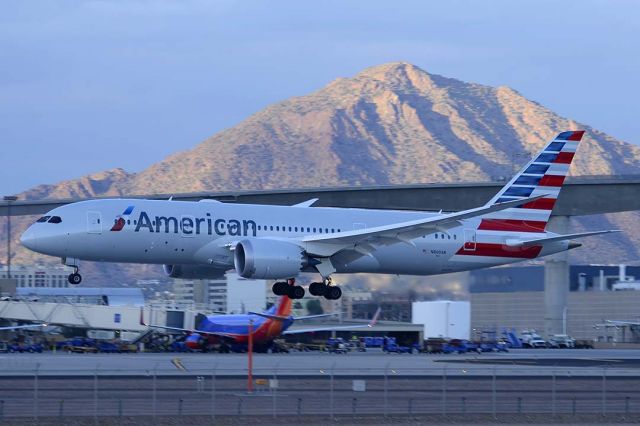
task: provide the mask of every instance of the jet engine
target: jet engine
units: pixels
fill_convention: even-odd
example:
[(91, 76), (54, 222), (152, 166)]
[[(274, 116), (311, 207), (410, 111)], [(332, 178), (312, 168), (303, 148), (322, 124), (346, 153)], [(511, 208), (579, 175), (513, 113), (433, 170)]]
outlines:
[(168, 265), (166, 263), (163, 267), (165, 274), (172, 278), (193, 279), (210, 279), (223, 278), (226, 272), (224, 269), (214, 268), (209, 266), (195, 265)]
[(298, 245), (284, 241), (263, 239), (252, 239), (239, 242), (236, 246), (234, 254), (234, 263), (236, 271), (241, 277), (252, 279), (277, 279), (294, 277), (306, 267), (308, 263), (308, 259), (303, 249)]

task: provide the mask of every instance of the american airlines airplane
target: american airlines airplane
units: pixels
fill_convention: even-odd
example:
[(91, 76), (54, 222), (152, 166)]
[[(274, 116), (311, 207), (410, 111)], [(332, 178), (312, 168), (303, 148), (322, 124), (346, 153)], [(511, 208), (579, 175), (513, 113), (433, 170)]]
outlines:
[(247, 279), (274, 279), (273, 293), (299, 299), (305, 295), (305, 288), (290, 280), (303, 272), (317, 272), (323, 280), (308, 285), (310, 294), (333, 300), (341, 298), (342, 291), (331, 278), (333, 274), (374, 273), (409, 275), (433, 275), (488, 267), (541, 257), (579, 247), (573, 239), (616, 231), (599, 231), (562, 235), (546, 231), (546, 226), (584, 131), (567, 131), (559, 134), (493, 197), (483, 206), (455, 213), (311, 207), (316, 199), (291, 206), (231, 204), (208, 200), (193, 202), (166, 200), (110, 199), (82, 201), (53, 209), (30, 226), (21, 237), (22, 244), (33, 251), (62, 258), (63, 264), (75, 268), (68, 281), (73, 284), (80, 284), (79, 260), (161, 264), (168, 275), (177, 278), (201, 279), (219, 277), (232, 268)]

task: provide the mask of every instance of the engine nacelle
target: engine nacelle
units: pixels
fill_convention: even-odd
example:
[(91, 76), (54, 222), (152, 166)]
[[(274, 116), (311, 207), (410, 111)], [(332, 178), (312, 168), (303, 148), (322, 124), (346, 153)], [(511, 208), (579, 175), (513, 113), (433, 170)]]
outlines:
[(284, 241), (259, 239), (242, 240), (236, 245), (234, 255), (234, 263), (236, 271), (239, 275), (245, 278), (256, 279), (280, 279), (293, 277), (297, 275), (306, 267), (308, 259), (303, 249), (298, 245)]
[(172, 278), (191, 279), (214, 279), (223, 278), (226, 271), (223, 269), (214, 268), (209, 266), (193, 265), (165, 265), (163, 267), (165, 274)]

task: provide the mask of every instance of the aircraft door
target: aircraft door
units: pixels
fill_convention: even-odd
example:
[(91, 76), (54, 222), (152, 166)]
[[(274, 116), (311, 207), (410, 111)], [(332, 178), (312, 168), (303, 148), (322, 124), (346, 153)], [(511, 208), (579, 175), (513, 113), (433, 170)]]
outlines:
[(87, 214), (87, 233), (92, 234), (102, 234), (101, 212), (89, 211)]
[(476, 231), (473, 229), (465, 229), (464, 232), (464, 245), (463, 247), (464, 251), (475, 251), (476, 249)]
[(366, 229), (366, 224), (364, 223), (354, 223), (353, 226), (353, 230), (361, 230)]

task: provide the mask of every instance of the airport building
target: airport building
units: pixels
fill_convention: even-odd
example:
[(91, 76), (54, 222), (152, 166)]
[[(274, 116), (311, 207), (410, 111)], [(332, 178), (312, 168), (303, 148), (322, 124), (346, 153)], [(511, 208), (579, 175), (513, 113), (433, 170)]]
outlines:
[(225, 278), (212, 280), (189, 280), (175, 279), (173, 285), (174, 301), (176, 306), (188, 307), (202, 311), (236, 313), (264, 310), (267, 302), (267, 287), (269, 283), (264, 280), (247, 280), (234, 273), (227, 273)]
[[(16, 280), (16, 288), (30, 287), (49, 288), (65, 288), (69, 287), (68, 276), (71, 270), (62, 266), (25, 266), (15, 265), (11, 267), (11, 278)], [(3, 265), (0, 268), (0, 279), (4, 279), (8, 278), (8, 274), (7, 267)]]
[[(632, 325), (613, 325), (607, 320), (632, 321), (638, 322), (640, 318), (640, 284), (636, 278), (640, 277), (640, 267), (620, 265), (574, 265), (569, 268), (569, 293), (566, 305), (562, 307), (563, 315), (563, 332), (575, 338), (600, 342), (619, 342), (636, 343), (640, 342), (640, 327)], [(544, 330), (545, 314), (544, 266), (524, 266), (499, 268), (471, 271), (470, 277), (471, 327), (475, 334), (489, 330), (501, 331), (514, 329), (518, 333), (528, 329)]]

